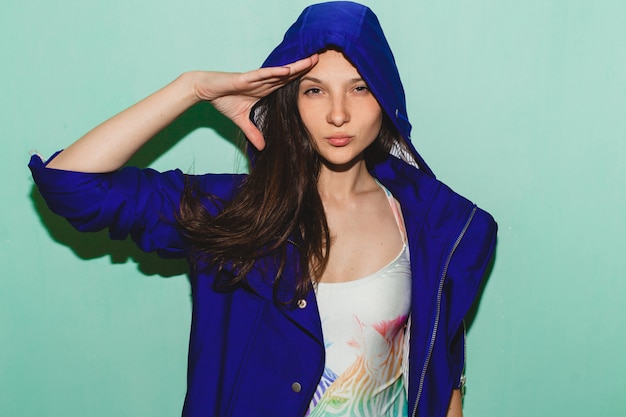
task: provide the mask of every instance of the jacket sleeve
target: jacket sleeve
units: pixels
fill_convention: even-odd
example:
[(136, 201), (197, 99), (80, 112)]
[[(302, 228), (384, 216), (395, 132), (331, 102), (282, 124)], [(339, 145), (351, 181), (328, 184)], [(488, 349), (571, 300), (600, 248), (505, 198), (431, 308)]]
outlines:
[[(160, 172), (150, 169), (127, 167), (115, 172), (102, 174), (84, 173), (47, 168), (41, 158), (35, 155), (31, 159), (29, 164), (34, 180), (51, 211), (65, 218), (79, 231), (97, 231), (108, 228), (111, 239), (125, 239), (128, 235), (143, 250), (148, 252), (155, 251), (162, 257), (181, 257), (185, 255), (185, 245), (176, 225), (176, 215), (185, 181), (185, 175), (179, 170)], [(217, 178), (214, 183), (224, 183)]]
[(465, 363), (465, 329), (464, 320), (468, 312), (479, 296), (481, 287), (486, 276), (487, 270), (493, 258), (496, 242), (497, 225), (491, 215), (473, 205), (472, 212), (463, 228), (461, 237), (456, 243), (446, 275), (448, 315), (449, 320), (446, 337), (448, 341), (449, 352), (454, 378), (458, 381), (457, 388), (461, 388), (463, 370)]

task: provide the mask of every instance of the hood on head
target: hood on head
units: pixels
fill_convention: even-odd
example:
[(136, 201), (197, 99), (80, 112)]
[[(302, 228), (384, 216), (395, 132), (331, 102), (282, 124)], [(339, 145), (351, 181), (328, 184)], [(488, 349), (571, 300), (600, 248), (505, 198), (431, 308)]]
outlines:
[(337, 48), (353, 63), (367, 84), (379, 103), (409, 147), (407, 151), (398, 146), (391, 153), (432, 176), (432, 172), (410, 142), (411, 125), (407, 116), (405, 95), (393, 54), (385, 37), (377, 17), (368, 7), (350, 1), (337, 1), (312, 5), (306, 8), (286, 33), (282, 42), (275, 48), (264, 62), (262, 67), (282, 66), (306, 57), (329, 47)]

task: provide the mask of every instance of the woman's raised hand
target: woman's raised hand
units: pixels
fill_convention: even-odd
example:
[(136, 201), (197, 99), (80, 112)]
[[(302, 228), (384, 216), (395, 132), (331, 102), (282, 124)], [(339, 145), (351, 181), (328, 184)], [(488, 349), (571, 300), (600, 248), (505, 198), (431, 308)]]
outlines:
[(242, 131), (248, 139), (257, 149), (262, 150), (265, 146), (265, 142), (261, 133), (250, 120), (249, 115), (253, 106), (262, 98), (300, 76), (312, 68), (318, 62), (318, 55), (309, 57), (281, 67), (274, 67), (262, 68), (243, 73), (233, 73), (211, 72), (200, 73), (196, 79), (194, 86), (195, 93), (198, 99), (211, 102), (215, 108), (233, 121)]
[(254, 146), (260, 150), (264, 148), (265, 142), (261, 133), (249, 119), (250, 110), (257, 101), (306, 72), (318, 62), (318, 56), (314, 55), (283, 67), (263, 68), (244, 73), (200, 72), (191, 72), (183, 74), (171, 83), (153, 94), (97, 126), (67, 148), (48, 164), (48, 168), (53, 168), (85, 172), (109, 172), (117, 169), (124, 165), (136, 151), (190, 107), (202, 100), (209, 101), (221, 112), (232, 120), (239, 127)]

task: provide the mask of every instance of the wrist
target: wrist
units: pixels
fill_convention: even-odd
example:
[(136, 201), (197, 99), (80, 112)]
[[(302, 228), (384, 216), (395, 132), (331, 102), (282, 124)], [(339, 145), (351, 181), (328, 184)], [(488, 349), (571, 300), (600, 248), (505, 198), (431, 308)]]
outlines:
[(182, 96), (183, 100), (191, 105), (196, 103), (202, 101), (198, 94), (197, 86), (202, 72), (200, 71), (192, 71), (188, 72), (185, 72), (180, 75), (172, 82), (172, 86), (179, 91), (180, 96)]
[(182, 74), (179, 78), (179, 80), (183, 87), (188, 93), (191, 100), (193, 100), (194, 104), (202, 101), (206, 101), (206, 86), (208, 82), (209, 73), (205, 71), (190, 71)]

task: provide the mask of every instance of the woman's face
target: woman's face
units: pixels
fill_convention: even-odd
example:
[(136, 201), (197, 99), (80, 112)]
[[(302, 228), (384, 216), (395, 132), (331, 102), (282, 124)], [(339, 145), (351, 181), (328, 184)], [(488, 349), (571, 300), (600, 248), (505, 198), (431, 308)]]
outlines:
[(376, 139), (381, 127), (383, 117), (381, 107), (356, 69), (339, 51), (327, 50), (319, 55), (319, 62), (306, 74), (301, 79), (298, 94), (298, 108), (302, 119), (311, 136), (318, 153), (326, 166), (332, 169), (344, 169), (363, 159), (364, 150)]

